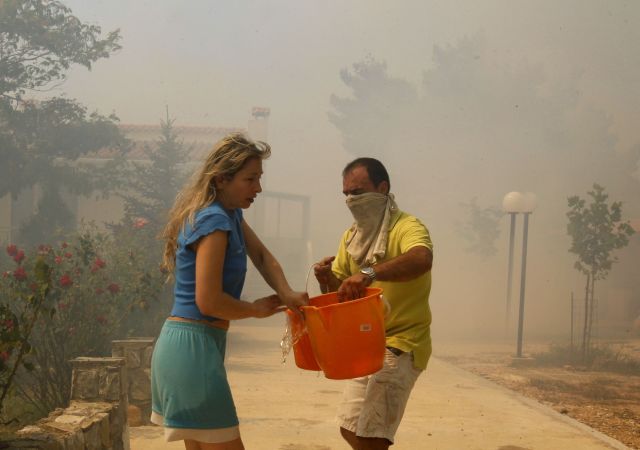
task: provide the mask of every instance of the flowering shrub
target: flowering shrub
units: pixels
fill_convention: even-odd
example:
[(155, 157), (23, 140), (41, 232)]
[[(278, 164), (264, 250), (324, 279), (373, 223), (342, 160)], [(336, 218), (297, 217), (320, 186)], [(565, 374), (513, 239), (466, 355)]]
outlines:
[[(36, 259), (28, 271), (23, 264), (25, 252), (10, 244), (7, 248), (7, 253), (18, 266), (12, 271), (4, 271), (2, 277), (2, 287), (12, 286), (17, 289), (3, 289), (0, 305), (0, 411), (20, 367), (30, 371), (34, 368), (33, 364), (24, 358), (31, 350), (31, 337), (34, 326), (43, 307), (49, 290), (50, 270), (41, 258)], [(30, 272), (33, 280), (27, 285)]]
[(0, 408), (18, 367), (22, 367), (17, 382), (18, 390), (44, 414), (53, 408), (66, 405), (70, 391), (71, 369), (68, 361), (78, 356), (104, 356), (110, 354), (111, 340), (129, 337), (133, 329), (131, 316), (147, 310), (158, 297), (162, 290), (164, 275), (147, 256), (150, 238), (143, 225), (118, 233), (118, 238), (90, 229), (84, 230), (55, 245), (41, 245), (31, 251), (12, 245), (6, 247), (6, 262), (0, 280), (0, 387), (4, 393), (0, 399)]

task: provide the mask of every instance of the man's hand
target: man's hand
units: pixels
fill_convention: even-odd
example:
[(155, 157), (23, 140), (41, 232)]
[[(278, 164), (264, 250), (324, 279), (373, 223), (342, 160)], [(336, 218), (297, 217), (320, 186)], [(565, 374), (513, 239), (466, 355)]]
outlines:
[(325, 290), (322, 288), (331, 286), (334, 277), (332, 271), (332, 263), (335, 259), (335, 256), (330, 256), (322, 259), (317, 263), (313, 266), (314, 270), (314, 274), (324, 293)]
[(371, 278), (366, 275), (361, 273), (358, 273), (344, 280), (338, 289), (337, 296), (339, 301), (343, 301), (352, 300), (364, 297), (366, 293), (366, 287), (370, 286), (372, 282)]

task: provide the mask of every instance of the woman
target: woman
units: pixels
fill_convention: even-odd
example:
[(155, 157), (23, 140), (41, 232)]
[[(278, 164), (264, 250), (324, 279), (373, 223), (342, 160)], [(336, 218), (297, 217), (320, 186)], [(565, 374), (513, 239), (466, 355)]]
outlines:
[[(178, 196), (163, 234), (165, 241), (164, 266), (175, 275), (174, 305), (156, 343), (152, 360), (152, 422), (165, 427), (165, 436), (168, 441), (184, 440), (187, 450), (244, 449), (239, 430), (238, 421), (224, 366), (226, 338), (229, 321), (251, 317), (265, 318), (287, 307), (296, 308), (309, 302), (307, 294), (293, 291), (287, 282), (280, 265), (244, 220), (242, 210), (250, 207), (261, 190), (262, 161), (270, 155), (270, 146), (262, 142), (253, 142), (241, 134), (230, 134), (216, 144), (200, 170)], [(239, 300), (246, 274), (247, 254), (265, 280), (277, 294), (250, 302)]]

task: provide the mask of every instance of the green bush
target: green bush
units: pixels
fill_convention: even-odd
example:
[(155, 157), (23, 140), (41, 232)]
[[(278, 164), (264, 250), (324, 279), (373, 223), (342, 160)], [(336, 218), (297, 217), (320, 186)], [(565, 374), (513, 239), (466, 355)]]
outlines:
[[(153, 236), (149, 236), (144, 223), (139, 221), (113, 235), (99, 232), (89, 226), (54, 245), (43, 244), (32, 250), (21, 249), (14, 245), (8, 245), (0, 285), (0, 385), (3, 401), (12, 390), (13, 395), (30, 404), (43, 415), (55, 408), (67, 405), (70, 393), (71, 373), (70, 359), (80, 356), (107, 356), (111, 354), (111, 341), (128, 337), (138, 333), (140, 329), (157, 330), (167, 310), (159, 305), (165, 276), (160, 270), (158, 262), (153, 262), (148, 253)], [(150, 325), (144, 316), (154, 311)]]

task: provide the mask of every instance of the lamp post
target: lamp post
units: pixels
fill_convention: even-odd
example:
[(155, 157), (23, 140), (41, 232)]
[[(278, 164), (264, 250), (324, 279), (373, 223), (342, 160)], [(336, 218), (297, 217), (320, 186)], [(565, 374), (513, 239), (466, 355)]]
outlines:
[(508, 257), (508, 271), (507, 284), (506, 301), (505, 324), (505, 331), (508, 332), (511, 313), (511, 302), (512, 282), (513, 264), (514, 240), (516, 221), (516, 216), (519, 212), (522, 194), (518, 192), (509, 192), (503, 199), (503, 210), (507, 212), (510, 216), (509, 252)]
[(510, 192), (503, 198), (503, 208), (511, 215), (511, 219), (509, 259), (509, 268), (507, 292), (507, 322), (510, 314), (510, 302), (512, 283), (513, 244), (513, 239), (515, 227), (515, 215), (521, 212), (524, 216), (524, 221), (523, 232), (521, 274), (519, 310), (517, 340), (517, 351), (516, 355), (518, 358), (522, 357), (522, 342), (524, 318), (524, 308), (526, 277), (526, 267), (528, 236), (529, 217), (537, 205), (537, 199), (535, 194), (529, 192), (525, 193), (514, 192)]

